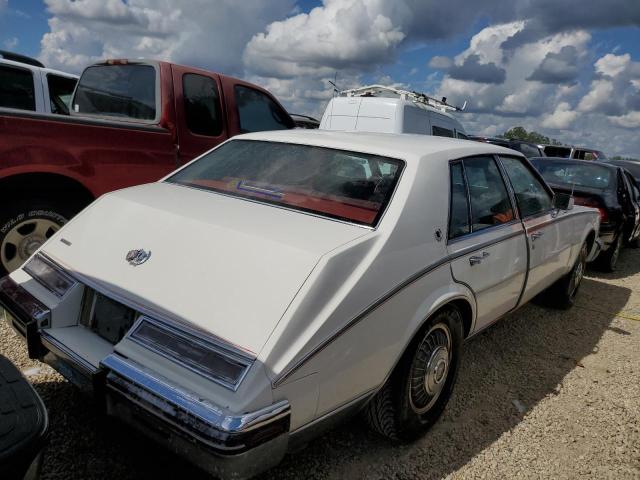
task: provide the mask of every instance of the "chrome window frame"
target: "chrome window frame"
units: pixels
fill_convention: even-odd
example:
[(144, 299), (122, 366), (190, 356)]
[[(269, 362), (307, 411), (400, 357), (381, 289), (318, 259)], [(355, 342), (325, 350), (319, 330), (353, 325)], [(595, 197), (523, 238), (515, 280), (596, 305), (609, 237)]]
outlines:
[[(448, 162), (449, 170), (448, 180), (449, 178), (448, 195), (449, 195), (447, 225), (447, 245), (453, 244), (466, 239), (507, 226), (521, 223), (522, 219), (520, 215), (510, 186), (510, 182), (500, 162), (497, 154), (475, 154), (453, 159)], [(510, 221), (476, 230), (473, 227), (470, 191), (464, 161), (473, 159), (476, 158), (490, 158), (494, 161), (506, 190), (509, 203), (514, 214), (514, 219)], [(467, 196), (468, 215), (470, 232), (453, 238), (449, 238), (449, 230), (451, 219), (451, 203), (452, 199), (451, 178), (451, 166), (459, 161), (462, 165), (462, 169)]]

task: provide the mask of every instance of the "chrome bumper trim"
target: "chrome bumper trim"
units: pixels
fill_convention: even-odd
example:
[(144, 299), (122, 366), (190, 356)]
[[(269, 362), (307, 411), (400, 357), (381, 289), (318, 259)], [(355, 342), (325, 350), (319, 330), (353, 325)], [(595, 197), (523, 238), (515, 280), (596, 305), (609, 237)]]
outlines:
[(227, 412), (215, 405), (202, 399), (196, 394), (174, 385), (154, 372), (132, 361), (112, 353), (101, 362), (101, 366), (107, 370), (106, 385), (107, 391), (118, 394), (191, 436), (220, 452), (231, 454), (244, 451), (283, 433), (288, 433), (289, 427), (290, 407), (288, 401), (284, 400), (257, 411), (236, 415)]

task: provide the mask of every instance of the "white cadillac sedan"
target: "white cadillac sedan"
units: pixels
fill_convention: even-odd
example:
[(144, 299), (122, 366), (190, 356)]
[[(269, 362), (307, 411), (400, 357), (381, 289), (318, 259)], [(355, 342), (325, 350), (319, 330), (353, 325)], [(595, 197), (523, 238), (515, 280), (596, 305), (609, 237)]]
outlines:
[(74, 383), (105, 399), (107, 413), (124, 420), (211, 473), (224, 477), (247, 477), (273, 466), (291, 449), (348, 415), (362, 410), (373, 428), (392, 439), (408, 440), (426, 431), (441, 414), (452, 391), (465, 341), (539, 294), (562, 309), (573, 305), (588, 258), (597, 252), (598, 210), (574, 206), (568, 198), (557, 198), (524, 157), (517, 152), (488, 144), (428, 136), (298, 131), (252, 133), (229, 140), (159, 182), (104, 195), (53, 236), (23, 268), (0, 280), (0, 299), (7, 321), (25, 338), (31, 358), (43, 358)]

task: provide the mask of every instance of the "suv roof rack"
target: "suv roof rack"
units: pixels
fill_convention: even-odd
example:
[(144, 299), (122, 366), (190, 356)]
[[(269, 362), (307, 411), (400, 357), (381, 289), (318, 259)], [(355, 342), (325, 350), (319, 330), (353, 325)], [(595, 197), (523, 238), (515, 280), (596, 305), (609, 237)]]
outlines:
[(420, 103), (444, 111), (450, 110), (455, 111), (463, 111), (466, 107), (467, 101), (460, 107), (451, 105), (446, 102), (446, 96), (439, 100), (424, 93), (400, 89), (392, 87), (380, 85), (369, 85), (352, 89), (344, 90), (338, 93), (342, 96), (352, 97), (356, 96), (361, 97), (376, 97), (383, 93), (391, 93), (397, 95), (402, 99)]
[(40, 60), (23, 55), (3, 50), (0, 50), (0, 56), (4, 59), (34, 66), (42, 68), (45, 68), (44, 64), (39, 61)]

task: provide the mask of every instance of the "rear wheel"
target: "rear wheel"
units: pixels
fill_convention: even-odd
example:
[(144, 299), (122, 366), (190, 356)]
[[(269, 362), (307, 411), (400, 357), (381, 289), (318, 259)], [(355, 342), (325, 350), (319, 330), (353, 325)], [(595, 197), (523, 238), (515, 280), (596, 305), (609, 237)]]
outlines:
[(411, 440), (426, 432), (441, 415), (450, 397), (456, 379), (462, 351), (463, 336), (462, 317), (458, 309), (453, 306), (448, 306), (433, 316), (422, 331), (411, 344), (389, 379), (367, 406), (365, 410), (365, 417), (372, 429), (393, 440)]
[(12, 204), (0, 208), (0, 277), (19, 268), (31, 255), (72, 217), (77, 209), (72, 207), (63, 205), (58, 202), (53, 202), (42, 200), (35, 200), (27, 202)]
[(623, 238), (622, 232), (620, 232), (609, 249), (599, 255), (597, 261), (597, 265), (603, 270), (607, 272), (613, 272), (616, 270), (620, 252), (622, 248)]

